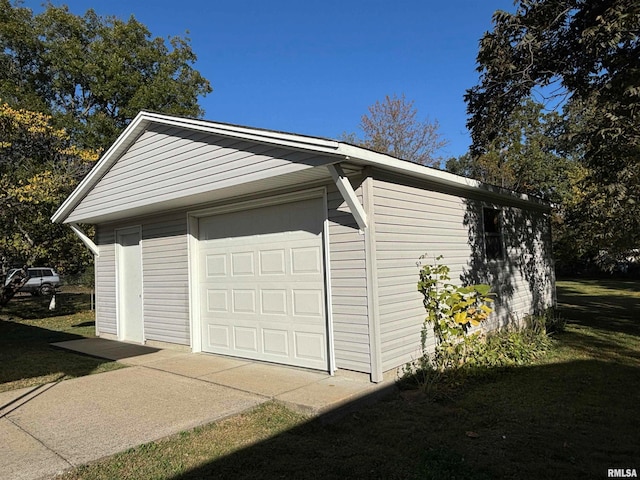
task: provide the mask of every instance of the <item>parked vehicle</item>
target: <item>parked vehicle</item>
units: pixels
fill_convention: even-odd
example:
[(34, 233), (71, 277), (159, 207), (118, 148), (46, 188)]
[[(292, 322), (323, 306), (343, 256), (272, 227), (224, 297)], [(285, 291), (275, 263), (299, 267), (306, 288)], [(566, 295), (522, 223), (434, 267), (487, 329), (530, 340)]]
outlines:
[[(61, 283), (59, 275), (51, 268), (47, 267), (33, 267), (28, 268), (29, 278), (27, 282), (19, 291), (24, 292), (28, 292), (34, 295), (50, 295), (55, 293), (56, 289), (60, 287)], [(13, 276), (21, 270), (18, 269), (10, 269), (7, 274), (5, 281), (5, 285), (8, 285), (11, 281)]]

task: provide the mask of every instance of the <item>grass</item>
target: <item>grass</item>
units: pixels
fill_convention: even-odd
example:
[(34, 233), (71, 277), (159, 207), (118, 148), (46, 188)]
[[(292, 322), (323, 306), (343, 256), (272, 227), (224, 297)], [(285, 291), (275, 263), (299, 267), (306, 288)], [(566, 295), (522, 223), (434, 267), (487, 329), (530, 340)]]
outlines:
[(27, 387), (31, 387), (75, 377), (121, 368), (120, 364), (77, 354), (52, 347), (51, 343), (95, 336), (94, 313), (89, 310), (89, 294), (77, 288), (70, 291), (66, 291), (56, 294), (56, 309), (49, 311), (50, 297), (36, 297), (26, 294), (20, 294), (12, 299), (6, 307), (0, 309), (0, 392)]
[(435, 402), (415, 391), (405, 391), (334, 422), (306, 418), (272, 402), (245, 414), (129, 450), (109, 458), (66, 473), (61, 479), (125, 479), (144, 478), (167, 479), (228, 478), (239, 479), (284, 478), (450, 479), (530, 478), (561, 479), (607, 478), (607, 468), (640, 468), (640, 423), (637, 398), (640, 385), (640, 286), (634, 282), (580, 280), (558, 282), (558, 292), (562, 315), (569, 321), (565, 332), (555, 335), (555, 349), (531, 366), (500, 370), (467, 383), (445, 400)]

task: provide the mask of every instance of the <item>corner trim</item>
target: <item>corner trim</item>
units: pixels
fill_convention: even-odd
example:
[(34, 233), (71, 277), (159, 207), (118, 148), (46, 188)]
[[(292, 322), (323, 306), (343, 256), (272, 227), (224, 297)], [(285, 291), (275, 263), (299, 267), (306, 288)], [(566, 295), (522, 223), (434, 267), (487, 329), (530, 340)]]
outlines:
[(375, 234), (375, 223), (373, 220), (373, 209), (374, 205), (373, 192), (373, 178), (368, 172), (362, 184), (363, 198), (363, 202), (366, 209), (369, 213), (369, 225), (364, 232), (365, 248), (365, 263), (367, 283), (367, 302), (369, 326), (369, 344), (371, 364), (371, 381), (377, 383), (382, 382), (384, 379), (382, 368), (382, 358), (380, 331), (380, 325), (378, 293), (377, 260), (377, 256)]

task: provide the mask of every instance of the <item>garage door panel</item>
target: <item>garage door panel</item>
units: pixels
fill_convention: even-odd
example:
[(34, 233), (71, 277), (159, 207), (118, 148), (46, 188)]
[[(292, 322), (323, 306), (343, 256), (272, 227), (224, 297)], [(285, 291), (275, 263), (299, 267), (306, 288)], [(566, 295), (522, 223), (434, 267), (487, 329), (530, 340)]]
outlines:
[(254, 251), (244, 251), (242, 252), (235, 252), (231, 253), (231, 276), (253, 276), (255, 271), (254, 266)]
[(229, 325), (224, 324), (208, 323), (207, 326), (206, 346), (210, 349), (230, 350), (231, 346), (231, 330)]
[(227, 274), (227, 268), (226, 264), (227, 256), (224, 254), (208, 254), (205, 258), (205, 275), (208, 277), (225, 277)]
[[(326, 370), (327, 366), (327, 347), (324, 267), (322, 242), (323, 204), (321, 198), (210, 217), (200, 220), (199, 259), (206, 267), (199, 270), (199, 290), (206, 299), (206, 308), (201, 309), (203, 350), (213, 352)], [(209, 337), (220, 334), (220, 339)]]
[(318, 289), (314, 290), (298, 289), (294, 289), (292, 292), (292, 297), (293, 315), (296, 317), (307, 317), (311, 316), (316, 318), (322, 316), (324, 311), (323, 305), (324, 301), (323, 296), (323, 291)]
[(320, 334), (315, 334), (307, 332), (295, 332), (295, 354), (297, 359), (304, 360), (310, 360), (316, 362), (326, 362), (326, 347), (324, 335)]
[(263, 289), (261, 292), (261, 313), (264, 315), (287, 315), (287, 289)]
[(289, 342), (289, 330), (281, 330), (269, 328), (264, 328), (262, 332), (263, 334), (263, 340), (264, 350), (266, 354), (280, 356), (286, 361), (290, 355)]
[(229, 310), (228, 293), (226, 289), (222, 290), (218, 289), (207, 289), (207, 312), (228, 312)]
[(322, 256), (320, 247), (313, 246), (307, 247), (291, 248), (291, 273), (294, 275), (300, 274), (319, 273), (322, 268)]
[(234, 289), (232, 292), (232, 311), (235, 313), (256, 313), (256, 296), (254, 290)]
[(286, 274), (286, 261), (285, 263), (286, 253), (285, 249), (277, 249), (275, 250), (261, 250), (259, 255), (260, 261), (259, 269), (260, 275), (277, 275), (281, 276)]
[[(317, 221), (318, 215), (322, 215), (322, 201), (318, 199), (310, 199), (287, 204), (284, 208), (282, 204), (217, 215), (200, 219), (200, 239), (204, 241), (231, 238), (238, 238), (241, 242), (250, 243), (252, 238), (259, 236), (268, 238), (270, 235), (279, 236), (290, 234), (297, 235), (300, 231), (315, 236), (321, 235), (323, 226), (321, 222)], [(242, 216), (243, 222), (237, 222), (239, 212)], [(277, 221), (273, 221), (274, 217)]]
[(234, 337), (234, 350), (242, 352), (255, 353), (259, 352), (258, 341), (258, 329), (254, 327), (239, 326), (237, 325), (233, 327)]

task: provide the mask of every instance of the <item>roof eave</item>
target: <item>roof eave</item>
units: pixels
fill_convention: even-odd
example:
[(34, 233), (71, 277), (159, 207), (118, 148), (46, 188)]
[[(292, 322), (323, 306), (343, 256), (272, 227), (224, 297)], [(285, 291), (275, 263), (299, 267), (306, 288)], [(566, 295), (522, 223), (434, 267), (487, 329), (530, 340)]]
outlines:
[(71, 194), (62, 204), (50, 219), (58, 224), (65, 222), (72, 211), (124, 152), (130, 147), (149, 124), (155, 123), (200, 131), (222, 136), (243, 139), (260, 143), (272, 144), (302, 150), (325, 154), (336, 158), (336, 163), (345, 160), (356, 164), (367, 165), (432, 182), (441, 185), (469, 191), (482, 192), (488, 196), (519, 203), (525, 203), (547, 211), (551, 205), (537, 198), (496, 187), (471, 179), (440, 170), (413, 163), (360, 147), (327, 139), (288, 133), (167, 115), (153, 112), (141, 111), (132, 121)]
[(391, 156), (348, 144), (341, 143), (338, 151), (352, 162), (365, 164), (385, 170), (429, 181), (436, 184), (466, 190), (480, 192), (496, 198), (534, 205), (544, 210), (552, 208), (550, 204), (537, 197), (520, 193), (481, 182), (477, 180), (457, 175), (452, 173), (399, 159)]

